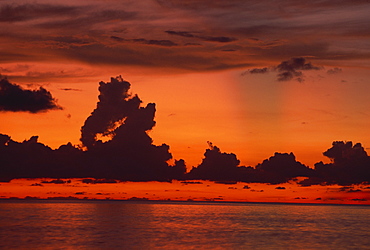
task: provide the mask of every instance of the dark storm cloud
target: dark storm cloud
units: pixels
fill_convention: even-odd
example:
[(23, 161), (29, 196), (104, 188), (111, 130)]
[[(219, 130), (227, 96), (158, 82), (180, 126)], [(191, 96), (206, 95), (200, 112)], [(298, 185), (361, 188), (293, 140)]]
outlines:
[(237, 40), (236, 38), (230, 37), (221, 36), (219, 37), (211, 36), (207, 36), (195, 35), (190, 32), (182, 31), (173, 31), (169, 30), (165, 32), (171, 35), (173, 35), (190, 38), (196, 38), (205, 41), (215, 42), (226, 43), (232, 42)]
[(322, 68), (313, 65), (309, 62), (306, 62), (306, 59), (302, 57), (297, 57), (299, 58), (292, 58), (288, 61), (284, 61), (277, 66), (276, 65), (276, 69), (280, 72), (277, 76), (278, 76), (278, 81), (286, 81), (291, 80), (295, 78), (299, 81), (301, 81), (303, 75), (302, 70), (319, 70)]
[(44, 17), (52, 17), (61, 16), (72, 15), (77, 13), (78, 7), (64, 6), (59, 5), (39, 4), (25, 4), (21, 5), (13, 4), (5, 4), (0, 7), (0, 22), (17, 22), (30, 20), (34, 19), (38, 19)]
[(10, 83), (5, 77), (0, 80), (0, 111), (22, 112), (20, 111), (35, 113), (44, 112), (50, 110), (62, 109), (56, 102), (56, 100), (52, 97), (51, 93), (42, 87), (36, 90), (26, 90), (18, 85)]

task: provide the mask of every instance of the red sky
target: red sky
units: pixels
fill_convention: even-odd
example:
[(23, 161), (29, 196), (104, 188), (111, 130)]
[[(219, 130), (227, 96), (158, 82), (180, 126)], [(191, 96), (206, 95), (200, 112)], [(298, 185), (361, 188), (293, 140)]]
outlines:
[[(174, 159), (185, 159), (188, 169), (200, 164), (209, 140), (226, 152), (236, 154), (242, 165), (253, 167), (277, 152), (294, 152), (296, 159), (312, 168), (319, 161), (330, 162), (322, 154), (335, 141), (361, 142), (366, 151), (370, 146), (369, 128), (370, 124), (370, 94), (369, 2), (364, 0), (348, 1), (244, 1), (240, 0), (222, 1), (214, 0), (194, 1), (190, 0), (98, 1), (20, 1), (0, 1), (0, 74), (27, 90), (42, 86), (49, 91), (63, 109), (37, 113), (0, 111), (0, 133), (9, 135), (12, 139), (20, 142), (34, 135), (39, 135), (39, 141), (55, 149), (64, 143), (80, 144), (81, 126), (96, 106), (99, 82), (120, 75), (132, 84), (131, 91), (143, 100), (143, 105), (152, 102), (156, 103), (156, 126), (149, 134), (157, 145), (168, 144)], [(280, 70), (278, 66), (292, 58), (303, 58), (311, 65), (309, 69)], [(291, 74), (291, 78), (278, 76), (284, 73)]]

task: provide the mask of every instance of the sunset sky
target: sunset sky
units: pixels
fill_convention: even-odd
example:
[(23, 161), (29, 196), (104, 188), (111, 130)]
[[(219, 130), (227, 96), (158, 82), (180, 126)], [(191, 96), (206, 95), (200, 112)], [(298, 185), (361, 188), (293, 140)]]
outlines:
[(293, 152), (297, 160), (311, 168), (319, 161), (330, 162), (322, 153), (330, 148), (333, 141), (350, 141), (361, 144), (368, 153), (370, 146), (370, 28), (370, 2), (365, 0), (340, 1), (328, 0), (296, 1), (268, 0), (264, 1), (220, 0), (135, 0), (37, 1), (4, 1), (0, 2), (0, 74), (24, 89), (36, 89), (42, 87), (51, 93), (58, 107), (39, 112), (10, 111), (0, 107), (0, 133), (8, 135), (15, 141), (21, 142), (37, 135), (38, 141), (55, 149), (68, 142), (80, 146), (81, 129), (86, 119), (97, 106), (99, 81), (109, 82), (111, 77), (120, 76), (131, 84), (130, 93), (139, 95), (143, 108), (149, 103), (156, 103), (155, 125), (149, 134), (155, 145), (167, 144), (174, 159), (184, 159), (188, 170), (200, 164), (209, 141), (225, 152), (235, 154), (243, 166), (254, 166), (278, 152), (285, 153)]

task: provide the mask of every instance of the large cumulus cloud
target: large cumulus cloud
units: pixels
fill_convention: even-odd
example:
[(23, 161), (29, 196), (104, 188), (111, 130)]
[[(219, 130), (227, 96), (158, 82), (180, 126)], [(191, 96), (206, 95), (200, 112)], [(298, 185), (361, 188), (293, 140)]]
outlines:
[(198, 179), (216, 181), (220, 182), (235, 181), (254, 183), (268, 183), (275, 184), (287, 182), (295, 177), (304, 176), (312, 176), (313, 170), (297, 161), (293, 153), (288, 154), (284, 153), (275, 153), (275, 155), (265, 160), (254, 168), (251, 167), (239, 166), (240, 161), (237, 158), (235, 154), (222, 152), (219, 148), (211, 143), (209, 143), (209, 147), (204, 154), (204, 158), (199, 166), (195, 167), (187, 174), (187, 178), (192, 179)]
[[(153, 144), (147, 132), (155, 126), (155, 103), (150, 103), (145, 107), (140, 107), (141, 101), (137, 95), (133, 96), (129, 95), (130, 83), (117, 76), (109, 82), (100, 82), (99, 87), (100, 95), (96, 108), (86, 120), (81, 129), (81, 141), (86, 150), (73, 146), (69, 143), (54, 150), (38, 141), (38, 137), (34, 136), (22, 143), (14, 141), (7, 135), (0, 135), (0, 158), (2, 162), (0, 169), (0, 176), (2, 180), (8, 180), (14, 178), (34, 178), (41, 177), (64, 178), (89, 177), (136, 181), (168, 181), (175, 178), (181, 178), (186, 169), (184, 160), (176, 160), (174, 166), (170, 166), (167, 162), (172, 158), (168, 145), (164, 144), (158, 146)], [(98, 136), (106, 137), (104, 141), (100, 140)]]
[(319, 184), (317, 183), (326, 184), (332, 184), (349, 185), (363, 183), (370, 183), (370, 158), (361, 144), (359, 143), (354, 144), (350, 141), (345, 142), (343, 141), (334, 141), (331, 148), (324, 152), (323, 155), (327, 157), (331, 160), (331, 163), (326, 164), (322, 162), (315, 163), (315, 175), (311, 178), (302, 182), (301, 185)]

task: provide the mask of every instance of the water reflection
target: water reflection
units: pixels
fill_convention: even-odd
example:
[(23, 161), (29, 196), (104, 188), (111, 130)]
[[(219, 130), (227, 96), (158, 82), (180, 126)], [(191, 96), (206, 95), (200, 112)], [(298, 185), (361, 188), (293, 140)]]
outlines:
[(108, 202), (36, 202), (0, 203), (0, 249), (20, 249), (24, 248), (43, 249), (224, 249), (314, 249), (322, 248), (329, 249), (355, 249), (367, 247), (370, 242), (370, 234), (368, 227), (370, 220), (370, 211), (368, 207), (344, 206), (251, 204), (210, 204), (188, 203), (156, 203)]

